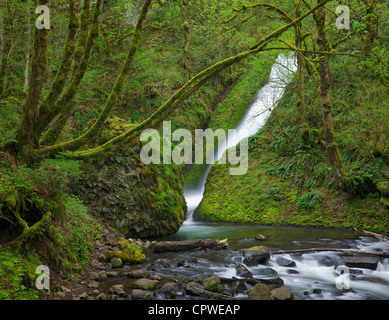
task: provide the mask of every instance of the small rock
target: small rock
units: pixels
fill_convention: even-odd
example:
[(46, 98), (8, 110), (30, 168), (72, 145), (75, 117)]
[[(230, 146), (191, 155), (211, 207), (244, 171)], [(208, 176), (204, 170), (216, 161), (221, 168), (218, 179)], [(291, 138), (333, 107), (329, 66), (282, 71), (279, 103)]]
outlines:
[(274, 300), (274, 298), (269, 288), (269, 287), (264, 284), (259, 283), (252, 287), (248, 292), (248, 299), (251, 300)]
[(239, 263), (236, 267), (236, 271), (238, 276), (244, 278), (252, 278), (252, 274), (251, 273), (243, 264)]
[(239, 281), (236, 281), (231, 284), (231, 288), (236, 294), (243, 293), (247, 290), (247, 288), (245, 284)]
[(156, 284), (157, 286), (158, 281), (156, 280), (152, 280), (144, 278), (142, 278), (138, 280), (134, 283), (134, 288), (138, 289), (151, 290), (155, 289)]
[(153, 293), (149, 291), (138, 289), (133, 289), (131, 293), (132, 299), (139, 300), (152, 300), (153, 298)]
[(367, 269), (376, 270), (378, 265), (379, 259), (378, 257), (357, 256), (352, 256), (348, 257), (344, 257), (345, 263), (346, 266), (352, 268), (363, 268)]
[(95, 300), (107, 300), (107, 295), (105, 293), (101, 293), (95, 297)]
[(89, 296), (98, 296), (100, 294), (99, 290), (94, 290), (90, 292), (89, 291)]
[(278, 277), (274, 277), (265, 279), (261, 279), (261, 282), (268, 285), (283, 285), (284, 283), (283, 279), (281, 279), (281, 278), (277, 276)]
[(277, 257), (276, 260), (275, 260), (278, 265), (284, 267), (295, 267), (296, 265), (297, 264), (293, 261), (282, 257)]
[(157, 292), (163, 295), (168, 299), (174, 299), (176, 297), (176, 293), (174, 287), (174, 285), (170, 283), (168, 283), (166, 284)]
[(119, 258), (113, 258), (111, 261), (112, 267), (115, 268), (120, 268), (123, 264), (122, 260)]
[(293, 299), (293, 295), (292, 291), (288, 288), (284, 286), (277, 288), (272, 290), (271, 292), (275, 299), (278, 300), (288, 300)]
[(254, 275), (265, 276), (272, 276), (277, 275), (277, 273), (274, 269), (268, 267), (264, 268), (256, 269), (253, 273)]
[(100, 280), (105, 281), (108, 277), (106, 272), (104, 271), (100, 271), (98, 274), (98, 275), (100, 279)]
[(112, 286), (109, 290), (110, 293), (115, 294), (119, 294), (117, 295), (124, 293), (124, 286), (120, 284), (119, 284)]
[(79, 299), (83, 300), (87, 300), (89, 297), (88, 293), (86, 292), (82, 293), (80, 296), (79, 294)]
[(91, 288), (98, 288), (99, 286), (99, 282), (98, 282), (94, 280), (93, 280), (89, 282), (88, 287)]
[(192, 281), (193, 282), (189, 282), (186, 286), (186, 289), (187, 293), (194, 295), (198, 295), (199, 296), (203, 294), (204, 290), (203, 286), (200, 284), (196, 282)]
[(220, 284), (220, 280), (218, 277), (211, 275), (213, 276), (211, 276), (207, 278), (203, 281), (203, 286), (205, 289), (206, 290), (214, 292), (217, 292), (218, 290), (218, 285)]
[(149, 276), (149, 272), (148, 271), (139, 269), (140, 270), (136, 270), (128, 272), (126, 275), (129, 278), (145, 278)]
[(163, 280), (163, 276), (159, 275), (160, 274), (156, 274), (152, 276), (151, 279), (154, 280), (160, 281)]
[(109, 278), (113, 278), (118, 277), (118, 272), (111, 271), (107, 271), (109, 272), (106, 272), (107, 277)]
[(99, 276), (96, 272), (90, 272), (89, 274), (89, 278), (90, 280), (99, 281), (101, 280)]
[(258, 234), (255, 236), (255, 240), (263, 241), (266, 240), (266, 236), (265, 236), (261, 234)]
[(65, 293), (68, 293), (72, 291), (64, 286), (61, 286), (61, 291)]

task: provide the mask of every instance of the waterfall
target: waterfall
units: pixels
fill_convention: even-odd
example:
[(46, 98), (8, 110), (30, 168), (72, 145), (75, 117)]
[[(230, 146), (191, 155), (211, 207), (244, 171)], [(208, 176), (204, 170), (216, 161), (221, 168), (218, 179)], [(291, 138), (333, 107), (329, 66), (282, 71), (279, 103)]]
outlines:
[[(277, 104), (284, 94), (286, 86), (290, 82), (293, 75), (297, 70), (296, 58), (294, 54), (280, 54), (277, 58), (272, 68), (270, 75), (268, 84), (263, 87), (258, 93), (255, 101), (248, 109), (243, 118), (234, 129), (236, 129), (234, 136), (228, 136), (226, 141), (220, 143), (214, 158), (216, 162), (223, 154), (227, 150), (235, 146), (243, 139), (257, 133), (265, 123), (272, 110)], [(188, 208), (187, 220), (184, 222), (184, 226), (195, 224), (193, 217), (193, 213), (196, 209), (202, 200), (207, 176), (212, 165), (213, 164), (209, 164), (206, 169), (204, 174), (201, 178), (197, 188), (185, 190), (184, 193)]]

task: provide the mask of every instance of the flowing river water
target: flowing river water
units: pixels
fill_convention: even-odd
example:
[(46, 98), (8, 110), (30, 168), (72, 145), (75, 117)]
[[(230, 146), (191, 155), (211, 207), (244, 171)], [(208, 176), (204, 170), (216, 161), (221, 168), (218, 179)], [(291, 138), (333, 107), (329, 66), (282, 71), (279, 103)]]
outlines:
[[(172, 253), (156, 259), (162, 262), (168, 259), (175, 261), (185, 261), (169, 268), (168, 273), (172, 276), (179, 273), (181, 277), (188, 277), (201, 274), (212, 274), (225, 278), (243, 278), (239, 268), (242, 264), (242, 249), (264, 244), (271, 253), (281, 250), (315, 248), (346, 248), (374, 252), (389, 252), (389, 243), (372, 237), (366, 237), (354, 231), (272, 226), (224, 224), (198, 222), (193, 220), (193, 213), (202, 200), (207, 175), (211, 166), (209, 165), (197, 187), (189, 190), (185, 190), (185, 196), (188, 207), (187, 219), (177, 234), (164, 238), (168, 240), (203, 239), (214, 238), (223, 239), (227, 238), (230, 246), (227, 251), (196, 251), (181, 253)], [(335, 268), (345, 265), (347, 258), (342, 253), (334, 251), (282, 254), (272, 254), (266, 265), (260, 265), (252, 267), (244, 266), (251, 274), (252, 278), (263, 279), (278, 277), (293, 291), (295, 299), (389, 299), (389, 258), (376, 258), (376, 265), (372, 267), (355, 267), (349, 268), (343, 277), (347, 276), (347, 281), (339, 282), (340, 273)], [(271, 71), (269, 83), (259, 91), (257, 98), (236, 128), (238, 133), (242, 129), (246, 129), (249, 136), (253, 135), (263, 126), (273, 107), (282, 96), (291, 76), (297, 69), (294, 56), (280, 55)], [(220, 145), (216, 159), (232, 145), (227, 143)], [(254, 239), (258, 233), (266, 236), (266, 240), (262, 242)], [(346, 285), (342, 288), (338, 288), (339, 283)], [(247, 298), (243, 292), (241, 298)]]

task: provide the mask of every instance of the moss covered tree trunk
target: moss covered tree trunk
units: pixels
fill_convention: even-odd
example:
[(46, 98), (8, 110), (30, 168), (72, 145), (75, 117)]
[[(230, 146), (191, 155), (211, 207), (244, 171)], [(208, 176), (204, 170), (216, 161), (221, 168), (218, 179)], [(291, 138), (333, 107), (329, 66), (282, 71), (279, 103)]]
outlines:
[[(332, 106), (330, 88), (330, 71), (329, 56), (327, 53), (331, 50), (326, 33), (326, 16), (325, 7), (322, 5), (314, 15), (317, 27), (318, 34), (318, 38), (320, 66), (321, 104), (322, 108), (323, 124), (327, 153), (333, 172), (334, 176), (340, 188), (343, 186), (346, 173), (345, 170), (339, 147), (336, 141), (332, 112)], [(318, 0), (318, 4), (323, 3), (323, 0)]]
[(182, 0), (180, 9), (183, 20), (184, 40), (183, 52), (184, 54), (184, 67), (186, 74), (187, 81), (191, 80), (191, 65), (190, 44), (190, 32), (189, 11), (189, 0)]
[[(302, 22), (300, 22), (295, 25), (295, 43), (297, 50), (297, 62), (298, 70), (297, 91), (298, 97), (297, 104), (297, 108), (300, 112), (300, 120), (302, 128), (301, 136), (306, 146), (310, 143), (310, 129), (308, 123), (308, 112), (307, 107), (305, 102), (304, 73), (304, 66), (305, 60), (301, 52), (303, 42), (302, 35)], [(300, 7), (299, 3), (296, 7), (296, 17), (300, 17), (301, 13)]]
[(12, 21), (9, 19), (7, 19), (7, 5), (5, 0), (0, 0), (0, 97), (2, 96), (5, 90), (5, 80), (6, 72), (8, 57), (10, 50), (11, 46), (10, 31), (12, 27)]
[[(16, 139), (17, 141), (16, 150), (23, 155), (30, 155), (36, 144), (36, 133), (35, 129), (37, 124), (39, 112), (39, 104), (45, 79), (47, 67), (47, 49), (49, 37), (49, 30), (35, 28), (35, 33), (33, 55), (31, 63), (32, 63), (31, 73), (29, 82), (30, 86), (28, 92), (27, 98), (23, 106), (23, 111), (22, 120), (18, 130)], [(50, 6), (50, 0), (41, 0), (41, 5)]]

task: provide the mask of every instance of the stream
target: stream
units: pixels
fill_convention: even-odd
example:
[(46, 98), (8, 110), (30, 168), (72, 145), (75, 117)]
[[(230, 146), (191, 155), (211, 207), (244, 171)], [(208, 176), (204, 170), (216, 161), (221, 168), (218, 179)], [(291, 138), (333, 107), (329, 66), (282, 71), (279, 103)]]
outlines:
[[(163, 240), (204, 239), (208, 238), (229, 239), (229, 250), (213, 251), (198, 250), (182, 253), (166, 253), (161, 257), (156, 256), (154, 262), (179, 261), (172, 264), (163, 272), (165, 276), (175, 277), (179, 274), (181, 278), (212, 274), (227, 279), (242, 278), (241, 268), (242, 264), (254, 279), (270, 279), (281, 278), (285, 285), (292, 290), (295, 299), (389, 299), (389, 259), (369, 257), (370, 265), (352, 264), (351, 258), (343, 253), (333, 251), (292, 254), (272, 254), (266, 264), (248, 267), (243, 262), (244, 258), (243, 249), (264, 244), (270, 252), (312, 248), (337, 248), (354, 249), (373, 252), (389, 252), (389, 243), (372, 237), (366, 237), (354, 231), (253, 225), (241, 225), (197, 222), (193, 220), (193, 213), (202, 200), (207, 175), (211, 167), (210, 164), (196, 187), (185, 191), (184, 193), (188, 207), (187, 219), (177, 233)], [(282, 96), (291, 76), (297, 69), (295, 56), (281, 54), (272, 68), (268, 84), (259, 91), (256, 101), (252, 104), (243, 119), (236, 127), (238, 134), (241, 129), (245, 129), (250, 136), (256, 133), (264, 124), (272, 109)], [(219, 159), (223, 152), (233, 146), (227, 142), (219, 146), (215, 160)], [(340, 275), (335, 269), (349, 263), (347, 274)], [(254, 240), (257, 233), (266, 236), (266, 241)], [(248, 298), (244, 291), (236, 296), (243, 299)], [(337, 287), (338, 283), (347, 284), (342, 288)], [(343, 282), (339, 282), (340, 277), (348, 277)]]

